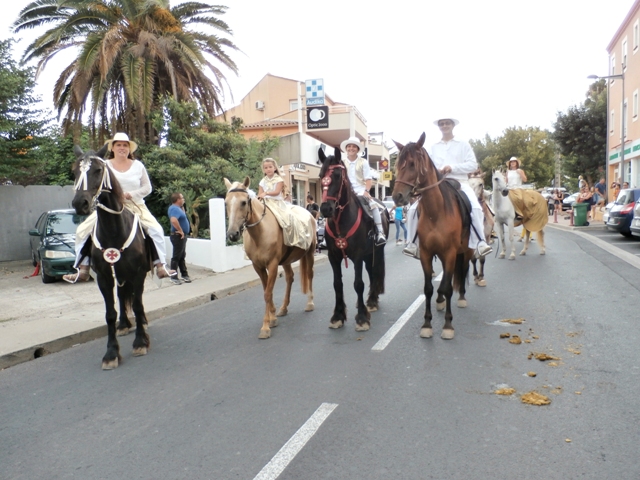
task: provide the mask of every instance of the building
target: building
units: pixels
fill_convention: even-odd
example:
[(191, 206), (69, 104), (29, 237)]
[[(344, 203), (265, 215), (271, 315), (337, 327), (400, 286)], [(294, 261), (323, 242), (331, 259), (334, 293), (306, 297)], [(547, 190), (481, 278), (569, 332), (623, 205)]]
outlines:
[[(628, 181), (631, 187), (640, 187), (640, 132), (639, 109), (640, 71), (640, 0), (636, 0), (632, 7), (613, 37), (607, 48), (609, 55), (609, 76), (618, 78), (609, 78), (609, 108), (608, 127), (609, 133), (607, 145), (607, 173), (610, 185), (613, 180)], [(624, 149), (623, 154), (621, 146), (624, 142)]]
[(382, 166), (389, 164), (389, 150), (384, 143), (384, 134), (380, 132), (369, 134), (364, 116), (354, 106), (334, 101), (321, 87), (319, 91), (325, 95), (314, 105), (307, 108), (307, 86), (304, 82), (266, 74), (239, 104), (217, 117), (221, 121), (231, 122), (235, 118), (242, 118), (243, 126), (240, 133), (246, 138), (263, 138), (265, 134), (279, 137), (280, 145), (272, 155), (281, 167), (281, 173), (292, 193), (294, 203), (304, 206), (307, 193), (311, 193), (318, 200), (322, 197), (319, 178), (318, 149), (323, 148), (329, 154), (333, 153), (333, 148), (351, 136), (358, 137), (366, 147), (370, 165), (374, 171), (373, 193), (380, 199), (389, 194), (389, 180), (382, 180)]

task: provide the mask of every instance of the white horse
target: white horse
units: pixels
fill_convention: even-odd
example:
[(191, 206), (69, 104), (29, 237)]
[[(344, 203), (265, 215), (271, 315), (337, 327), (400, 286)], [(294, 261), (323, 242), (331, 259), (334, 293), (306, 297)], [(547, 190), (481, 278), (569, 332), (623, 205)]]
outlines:
[[(527, 222), (528, 218), (516, 221), (516, 210), (509, 196), (509, 190), (507, 187), (503, 171), (498, 170), (494, 170), (492, 174), (492, 182), (493, 186), (492, 203), (495, 215), (495, 223), (500, 242), (500, 249), (499, 258), (502, 259), (506, 257), (506, 245), (504, 239), (504, 226), (508, 226), (509, 239), (511, 250), (509, 260), (515, 260), (514, 227)], [(541, 255), (545, 255), (544, 234), (544, 229), (539, 229), (537, 237)], [(530, 241), (530, 232), (527, 228), (525, 236), (525, 243), (520, 255), (526, 255)], [(546, 218), (546, 202), (541, 195), (544, 205)]]

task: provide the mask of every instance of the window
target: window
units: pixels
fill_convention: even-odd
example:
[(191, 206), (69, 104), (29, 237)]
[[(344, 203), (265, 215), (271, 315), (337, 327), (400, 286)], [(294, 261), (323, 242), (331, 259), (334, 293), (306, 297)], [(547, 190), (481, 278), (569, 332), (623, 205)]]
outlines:
[(610, 115), (610, 125), (609, 123), (610, 131), (610, 135), (613, 135), (614, 131), (615, 119), (615, 111), (613, 110), (611, 110)]
[[(610, 75), (615, 75), (616, 73), (616, 62), (615, 55), (611, 55), (610, 66)], [(610, 79), (610, 84), (613, 84), (615, 80), (616, 79)]]
[(633, 27), (633, 49), (634, 53), (637, 51), (640, 44), (640, 20), (636, 20)]
[(632, 104), (632, 113), (633, 121), (636, 121), (638, 117), (638, 106), (639, 108), (638, 101), (638, 90), (633, 91)]
[(290, 111), (293, 111), (298, 109), (298, 104), (297, 100), (290, 100)]
[(627, 63), (627, 59), (628, 47), (627, 39), (625, 36), (625, 38), (622, 42), (622, 47), (621, 66), (624, 72), (625, 69), (626, 70)]
[(622, 111), (621, 120), (621, 133), (624, 129), (623, 135), (623, 139), (627, 137), (627, 106), (627, 102), (625, 98), (621, 110)]

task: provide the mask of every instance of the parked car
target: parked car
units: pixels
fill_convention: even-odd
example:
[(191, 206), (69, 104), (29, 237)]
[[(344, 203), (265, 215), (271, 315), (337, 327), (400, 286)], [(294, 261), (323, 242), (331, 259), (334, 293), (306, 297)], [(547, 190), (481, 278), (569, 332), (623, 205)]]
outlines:
[(395, 202), (386, 200), (383, 201), (383, 202), (388, 211), (390, 218), (391, 223), (395, 222)]
[(85, 220), (86, 215), (77, 215), (74, 209), (54, 210), (45, 212), (40, 216), (34, 228), (29, 231), (32, 262), (34, 266), (40, 264), (40, 274), (43, 283), (51, 283), (62, 277), (62, 275), (75, 272), (73, 266), (75, 259), (75, 235), (77, 226)]
[(625, 189), (620, 191), (616, 200), (608, 213), (608, 217), (605, 224), (608, 230), (615, 231), (623, 235), (628, 237), (632, 236), (630, 228), (634, 215), (634, 208), (636, 203), (640, 198), (640, 189)]
[(634, 216), (630, 226), (630, 231), (633, 236), (640, 237), (640, 199), (638, 199), (635, 204), (634, 211)]
[(562, 210), (564, 211), (571, 210), (572, 208), (572, 204), (576, 202), (579, 194), (579, 192), (568, 195), (566, 196), (565, 196), (562, 203)]

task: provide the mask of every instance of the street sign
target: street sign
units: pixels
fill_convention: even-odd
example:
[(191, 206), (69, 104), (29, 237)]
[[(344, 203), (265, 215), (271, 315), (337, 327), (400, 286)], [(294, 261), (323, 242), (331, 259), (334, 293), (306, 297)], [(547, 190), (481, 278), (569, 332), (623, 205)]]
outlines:
[(329, 106), (316, 106), (307, 108), (307, 130), (312, 129), (329, 128)]
[(387, 159), (383, 159), (380, 163), (380, 168), (383, 170), (388, 170), (389, 168), (389, 162)]
[(393, 178), (393, 173), (389, 171), (386, 171), (382, 173), (382, 180), (385, 181), (391, 181)]
[(323, 79), (314, 79), (305, 81), (306, 91), (306, 106), (324, 105), (325, 101), (324, 87), (323, 83)]

